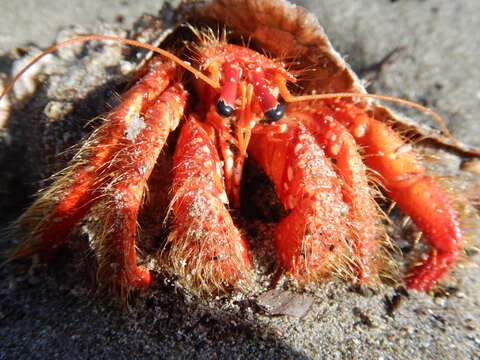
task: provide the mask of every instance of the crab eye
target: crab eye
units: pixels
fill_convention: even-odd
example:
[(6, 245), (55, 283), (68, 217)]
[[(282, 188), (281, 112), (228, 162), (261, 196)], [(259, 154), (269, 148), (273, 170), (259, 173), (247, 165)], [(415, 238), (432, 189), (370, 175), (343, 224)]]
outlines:
[(219, 99), (217, 102), (216, 107), (218, 114), (224, 117), (228, 117), (229, 116), (233, 113), (234, 109), (233, 107), (225, 103), (226, 102), (222, 99)]
[(283, 117), (285, 111), (283, 105), (279, 103), (277, 103), (277, 105), (273, 108), (272, 108), (265, 112), (265, 116), (272, 122), (275, 122), (279, 120)]

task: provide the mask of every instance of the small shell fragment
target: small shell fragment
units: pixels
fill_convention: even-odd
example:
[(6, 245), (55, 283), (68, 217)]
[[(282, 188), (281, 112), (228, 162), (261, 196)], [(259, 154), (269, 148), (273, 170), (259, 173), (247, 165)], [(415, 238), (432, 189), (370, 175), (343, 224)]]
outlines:
[(276, 290), (271, 290), (264, 293), (257, 298), (257, 302), (268, 314), (275, 315), (287, 315), (299, 318), (304, 317), (310, 309), (314, 301), (313, 295), (301, 294), (275, 289)]

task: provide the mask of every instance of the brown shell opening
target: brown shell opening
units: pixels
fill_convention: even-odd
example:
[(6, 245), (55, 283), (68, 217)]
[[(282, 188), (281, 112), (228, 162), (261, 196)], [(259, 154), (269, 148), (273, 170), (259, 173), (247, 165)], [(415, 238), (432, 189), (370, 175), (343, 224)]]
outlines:
[[(283, 0), (213, 0), (209, 1), (195, 0), (184, 0), (175, 13), (174, 23), (181, 24), (187, 23), (196, 26), (206, 26), (221, 31), (228, 28), (230, 41), (249, 44), (250, 47), (268, 56), (286, 59), (291, 71), (299, 74), (299, 81), (290, 88), (293, 94), (328, 93), (348, 92), (367, 93), (361, 81), (342, 57), (332, 46), (315, 16), (302, 7)], [(371, 110), (372, 115), (378, 120), (397, 124), (404, 132), (410, 132), (415, 137), (427, 139), (469, 155), (480, 156), (480, 150), (451, 137), (443, 136), (440, 132), (424, 126), (379, 104), (377, 100), (363, 98), (355, 101)], [(185, 28), (181, 26), (172, 31), (164, 31), (162, 35), (163, 45), (168, 45), (185, 34)]]
[[(300, 72), (299, 83), (292, 89), (294, 93), (308, 94), (314, 91), (318, 93), (347, 92), (365, 92), (358, 79), (348, 65), (333, 48), (316, 18), (304, 8), (285, 1), (267, 1), (216, 0), (212, 1), (195, 1), (182, 4), (178, 22), (191, 24), (197, 27), (207, 26), (212, 29), (222, 31), (226, 28), (229, 32), (228, 41), (248, 44), (252, 48), (271, 57), (283, 59), (290, 64), (289, 68), (294, 72)], [(166, 40), (166, 44), (170, 43), (169, 38), (177, 40), (185, 35), (185, 27), (179, 27)]]

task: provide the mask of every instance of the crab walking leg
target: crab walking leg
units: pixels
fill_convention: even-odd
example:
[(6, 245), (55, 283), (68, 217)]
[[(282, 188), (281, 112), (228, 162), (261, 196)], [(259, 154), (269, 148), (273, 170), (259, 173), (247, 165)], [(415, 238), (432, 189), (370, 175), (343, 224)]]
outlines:
[(222, 166), (217, 151), (208, 134), (195, 117), (191, 116), (182, 128), (177, 144), (174, 156), (174, 172), (172, 190), (174, 195), (170, 208), (174, 216), (173, 230), (168, 239), (171, 245), (170, 258), (174, 270), (187, 287), (202, 294), (221, 291), (233, 286), (241, 288), (249, 283), (251, 266), (246, 242), (234, 224), (225, 204), (228, 203), (221, 171)]
[(100, 194), (99, 190), (104, 184), (103, 173), (107, 171), (110, 163), (129, 124), (140, 116), (146, 105), (164, 91), (174, 70), (174, 66), (170, 64), (153, 65), (149, 73), (122, 97), (120, 105), (111, 113), (105, 123), (91, 135), (74, 158), (69, 166), (58, 175), (52, 185), (46, 189), (17, 222), (15, 227), (24, 233), (25, 240), (9, 255), (11, 259), (39, 254), (45, 259), (52, 257), (56, 249), (66, 241), (68, 234), (77, 223), (87, 214), (95, 200)]
[(139, 209), (142, 202), (147, 181), (170, 132), (176, 128), (185, 109), (187, 94), (181, 85), (172, 85), (163, 92), (147, 109), (142, 118), (137, 119), (137, 124), (128, 131), (120, 142), (122, 149), (118, 151), (110, 166), (112, 171), (107, 176), (111, 179), (102, 191), (102, 196), (93, 210), (100, 211), (97, 217), (99, 224), (93, 227), (93, 245), (98, 254), (99, 262), (99, 278), (105, 282), (120, 286), (120, 290), (144, 287), (150, 285), (151, 279), (150, 271), (137, 266), (135, 242), (137, 231), (137, 218)]
[(348, 206), (343, 202), (340, 182), (330, 162), (311, 134), (299, 123), (290, 127), (285, 134), (270, 134), (259, 125), (253, 129), (249, 152), (261, 166), (274, 183), (276, 191), (285, 208), (292, 212), (279, 223), (275, 236), (275, 242), (282, 265), (299, 280), (307, 282), (323, 277), (328, 277), (332, 272), (336, 272), (341, 276), (352, 277), (352, 265), (350, 261), (350, 250), (346, 243), (348, 231)]
[(452, 266), (456, 261), (462, 250), (462, 244), (463, 234), (458, 217), (446, 195), (438, 183), (433, 179), (424, 175), (425, 170), (416, 157), (411, 147), (402, 140), (399, 135), (385, 124), (370, 117), (361, 109), (351, 104), (339, 102), (332, 105), (336, 113), (335, 117), (343, 122), (349, 129), (359, 144), (364, 147), (366, 155), (365, 160), (367, 166), (381, 174), (383, 183), (392, 198), (404, 212), (408, 214), (430, 243), (432, 248), (428, 258), (413, 268), (411, 273), (406, 280), (406, 285), (410, 288), (422, 291), (428, 291)]
[(300, 120), (315, 136), (318, 143), (329, 158), (336, 159), (336, 170), (344, 182), (342, 190), (344, 200), (349, 206), (349, 237), (353, 242), (358, 275), (360, 282), (378, 281), (378, 268), (382, 262), (380, 258), (381, 249), (378, 219), (380, 218), (368, 180), (364, 163), (354, 139), (346, 128), (325, 111), (306, 110), (301, 107), (297, 112), (294, 105), (289, 107), (289, 118)]

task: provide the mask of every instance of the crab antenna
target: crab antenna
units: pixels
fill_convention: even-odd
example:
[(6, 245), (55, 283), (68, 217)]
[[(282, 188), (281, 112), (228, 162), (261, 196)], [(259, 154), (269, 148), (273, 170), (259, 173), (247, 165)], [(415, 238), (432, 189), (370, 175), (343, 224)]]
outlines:
[(317, 100), (347, 98), (370, 98), (393, 102), (410, 106), (428, 114), (439, 123), (439, 124), (445, 137), (453, 138), (448, 128), (444, 119), (436, 112), (427, 107), (423, 106), (412, 101), (385, 95), (362, 93), (350, 93), (346, 92), (332, 93), (318, 94), (295, 96), (291, 94), (286, 85), (286, 81), (279, 77), (279, 86), (281, 95), (286, 102), (296, 102)]
[(65, 46), (73, 43), (90, 41), (95, 40), (101, 40), (114, 41), (149, 50), (169, 59), (181, 66), (198, 78), (205, 82), (214, 88), (218, 88), (219, 84), (203, 74), (198, 70), (194, 68), (188, 63), (167, 51), (148, 44), (129, 39), (104, 35), (91, 35), (87, 36), (79, 36), (59, 43), (47, 49), (33, 59), (18, 72), (9, 82), (0, 96), (0, 102), (5, 95), (9, 93), (18, 79), (33, 65), (45, 56)]

